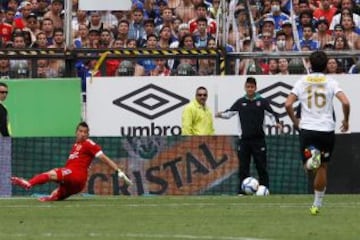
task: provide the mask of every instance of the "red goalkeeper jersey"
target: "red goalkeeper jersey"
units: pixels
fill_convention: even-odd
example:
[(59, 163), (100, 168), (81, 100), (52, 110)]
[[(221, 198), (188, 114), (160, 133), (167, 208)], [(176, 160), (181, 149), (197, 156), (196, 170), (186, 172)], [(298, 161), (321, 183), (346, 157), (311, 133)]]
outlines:
[(74, 144), (70, 152), (70, 154), (66, 163), (65, 167), (77, 172), (81, 172), (87, 175), (87, 171), (94, 157), (98, 157), (102, 152), (102, 151), (101, 147), (91, 140), (89, 139), (88, 139), (83, 142), (79, 142)]

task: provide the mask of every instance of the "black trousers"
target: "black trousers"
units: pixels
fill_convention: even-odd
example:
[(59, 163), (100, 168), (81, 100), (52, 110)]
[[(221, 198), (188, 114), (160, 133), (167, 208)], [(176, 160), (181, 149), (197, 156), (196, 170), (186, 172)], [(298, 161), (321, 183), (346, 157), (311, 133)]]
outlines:
[[(253, 159), (258, 173), (259, 179), (259, 184), (265, 186), (269, 188), (269, 177), (267, 169), (267, 154), (266, 143), (264, 138), (260, 138), (258, 139), (240, 139), (239, 141), (238, 148), (239, 170), (240, 186), (244, 179), (250, 176), (250, 170), (251, 156)], [(239, 192), (241, 192), (241, 188), (240, 190)]]

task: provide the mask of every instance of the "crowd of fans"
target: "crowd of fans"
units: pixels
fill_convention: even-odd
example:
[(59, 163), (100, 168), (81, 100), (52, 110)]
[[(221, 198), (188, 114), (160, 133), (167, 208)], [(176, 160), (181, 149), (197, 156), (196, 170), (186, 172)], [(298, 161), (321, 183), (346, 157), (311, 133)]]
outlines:
[[(72, 27), (72, 44), (66, 44), (64, 26), (64, 0), (5, 0), (1, 6), (0, 21), (0, 48), (19, 49), (46, 49), (51, 48), (60, 49), (77, 48), (112, 49), (160, 49), (179, 48), (186, 49), (215, 48), (225, 32), (227, 36), (225, 52), (247, 52), (251, 51), (268, 52), (295, 51), (310, 51), (318, 49), (325, 49), (329, 51), (360, 50), (360, 19), (359, 0), (249, 0), (249, 6), (245, 0), (238, 0), (233, 16), (235, 21), (228, 25), (218, 26), (217, 18), (221, 0), (133, 0), (131, 9), (127, 11), (83, 11), (78, 8), (78, 0), (73, 0)], [(178, 59), (106, 59), (106, 76), (132, 75), (139, 76), (168, 76), (172, 74), (185, 75), (211, 75), (216, 73), (215, 59), (200, 59), (191, 57)], [(30, 66), (34, 63), (28, 59), (0, 59), (0, 77), (15, 78), (32, 77), (31, 70), (36, 69), (36, 76), (48, 78), (65, 76), (65, 64), (63, 60), (53, 59), (44, 59), (36, 60), (36, 68)], [(281, 74), (302, 73), (306, 71), (307, 60), (289, 59), (285, 57), (273, 59), (241, 59), (237, 67), (231, 66), (237, 74)], [(351, 57), (329, 59), (328, 73), (358, 73), (360, 65), (359, 60)], [(88, 60), (75, 63), (80, 75), (95, 68), (96, 60)], [(222, 11), (228, 13), (232, 11)]]

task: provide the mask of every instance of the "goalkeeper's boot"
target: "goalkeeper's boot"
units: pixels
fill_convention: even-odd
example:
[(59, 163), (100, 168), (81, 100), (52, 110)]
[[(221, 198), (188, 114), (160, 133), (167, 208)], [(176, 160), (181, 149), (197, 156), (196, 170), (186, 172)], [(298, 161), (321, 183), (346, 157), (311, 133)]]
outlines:
[(15, 185), (17, 185), (21, 187), (26, 190), (28, 190), (32, 187), (30, 183), (26, 180), (22, 178), (16, 177), (11, 177), (11, 183)]
[(319, 208), (313, 205), (309, 210), (310, 210), (310, 214), (316, 216), (314, 215), (318, 215), (320, 213)]

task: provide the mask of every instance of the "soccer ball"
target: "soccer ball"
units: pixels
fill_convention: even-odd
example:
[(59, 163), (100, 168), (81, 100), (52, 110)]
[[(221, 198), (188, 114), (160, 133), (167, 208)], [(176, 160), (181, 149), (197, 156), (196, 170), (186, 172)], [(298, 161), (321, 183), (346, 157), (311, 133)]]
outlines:
[(256, 196), (266, 196), (270, 194), (270, 193), (267, 187), (263, 185), (259, 185), (258, 188), (258, 190), (256, 192)]
[(250, 195), (255, 194), (258, 189), (259, 183), (257, 179), (253, 177), (248, 177), (244, 179), (241, 185), (241, 189), (246, 193), (244, 194)]
[(316, 169), (320, 166), (321, 162), (321, 152), (313, 146), (310, 146), (306, 148), (304, 154), (306, 159), (305, 166), (308, 170), (312, 170)]

